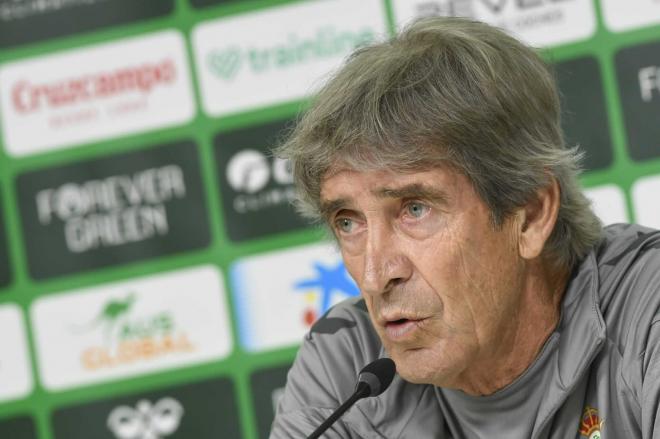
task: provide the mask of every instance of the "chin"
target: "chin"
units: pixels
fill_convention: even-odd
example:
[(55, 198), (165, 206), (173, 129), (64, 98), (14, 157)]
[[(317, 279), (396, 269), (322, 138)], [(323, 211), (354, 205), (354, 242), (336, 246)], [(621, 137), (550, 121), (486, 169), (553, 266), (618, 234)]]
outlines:
[(441, 387), (448, 387), (450, 384), (450, 379), (437, 371), (425, 370), (421, 368), (413, 366), (412, 370), (406, 368), (400, 371), (397, 365), (397, 371), (401, 378), (407, 382), (415, 384), (428, 384)]
[(420, 358), (420, 352), (416, 351), (415, 353), (394, 354), (391, 358), (395, 361), (397, 372), (401, 378), (408, 382), (416, 384), (433, 384), (438, 380), (439, 371), (435, 368), (433, 363), (428, 364), (428, 360)]
[(442, 387), (451, 387), (454, 378), (458, 373), (459, 367), (455, 364), (446, 364), (447, 358), (438, 358), (438, 355), (430, 349), (417, 349), (401, 352), (391, 352), (391, 360), (395, 361), (397, 372), (401, 378), (408, 382), (416, 384), (429, 384)]
[(406, 371), (398, 372), (402, 379), (409, 383), (418, 384), (432, 384), (430, 377), (424, 374), (416, 373), (406, 373)]

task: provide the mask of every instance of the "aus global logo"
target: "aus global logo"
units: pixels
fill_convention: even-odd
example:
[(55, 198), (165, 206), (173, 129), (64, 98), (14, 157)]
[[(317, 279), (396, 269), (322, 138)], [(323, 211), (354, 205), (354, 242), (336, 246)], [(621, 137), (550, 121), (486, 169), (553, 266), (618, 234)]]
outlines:
[(118, 366), (143, 362), (179, 353), (186, 353), (194, 351), (195, 347), (191, 342), (186, 332), (177, 327), (174, 315), (169, 311), (165, 310), (158, 312), (139, 315), (134, 309), (138, 296), (132, 291), (123, 296), (112, 298), (103, 304), (95, 315), (81, 325), (72, 327), (71, 332), (76, 333), (95, 333), (99, 334), (96, 338), (97, 342), (87, 346), (82, 350), (80, 361), (84, 369), (90, 371), (113, 368)]
[(224, 358), (231, 350), (229, 320), (223, 298), (224, 290), (221, 272), (213, 265), (204, 265), (164, 272), (39, 298), (31, 307), (32, 320), (38, 354), (39, 370), (44, 386), (50, 390), (61, 390), (83, 385), (150, 373)]
[(359, 291), (356, 285), (349, 275), (343, 263), (331, 264), (328, 265), (316, 260), (313, 264), (315, 276), (296, 281), (293, 286), (296, 291), (304, 295), (305, 301), (305, 307), (301, 317), (305, 325), (309, 327), (335, 303), (340, 300), (349, 297), (354, 297), (359, 295)]

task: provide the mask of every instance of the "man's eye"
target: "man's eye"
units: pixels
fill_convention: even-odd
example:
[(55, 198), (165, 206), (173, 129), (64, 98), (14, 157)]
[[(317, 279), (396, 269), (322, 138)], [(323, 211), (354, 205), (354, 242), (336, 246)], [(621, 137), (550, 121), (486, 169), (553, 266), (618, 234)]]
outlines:
[(417, 202), (411, 202), (406, 205), (406, 213), (415, 218), (420, 218), (425, 215), (429, 211), (429, 207), (421, 203)]
[(350, 233), (353, 231), (354, 225), (353, 221), (351, 219), (347, 218), (341, 218), (336, 221), (336, 227), (343, 233)]

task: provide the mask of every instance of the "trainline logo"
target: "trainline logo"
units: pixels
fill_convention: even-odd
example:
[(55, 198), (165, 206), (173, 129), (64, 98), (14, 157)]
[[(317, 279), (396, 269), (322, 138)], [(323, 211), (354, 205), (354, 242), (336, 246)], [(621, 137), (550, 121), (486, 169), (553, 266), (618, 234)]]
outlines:
[(238, 72), (242, 62), (242, 50), (238, 47), (232, 47), (222, 50), (216, 50), (210, 53), (208, 59), (209, 68), (219, 77), (225, 80), (232, 80)]
[(31, 311), (38, 354), (41, 379), (48, 389), (56, 390), (178, 367), (222, 358), (230, 352), (231, 344), (222, 281), (218, 269), (209, 266), (195, 268), (146, 277), (42, 298), (34, 304)]
[(192, 40), (199, 74), (204, 107), (207, 113), (215, 116), (243, 111), (253, 108), (303, 98), (313, 92), (333, 70), (340, 66), (345, 57), (357, 47), (371, 42), (384, 36), (387, 31), (382, 1), (376, 0), (365, 0), (358, 2), (347, 0), (329, 0), (316, 2), (297, 2), (243, 15), (226, 17), (202, 23), (193, 30)]
[(233, 80), (244, 64), (254, 75), (265, 74), (273, 70), (282, 69), (290, 69), (327, 58), (331, 58), (350, 52), (355, 48), (375, 40), (374, 32), (368, 27), (355, 32), (339, 30), (331, 26), (319, 29), (311, 38), (305, 38), (295, 34), (289, 34), (286, 40), (278, 45), (267, 47), (248, 47), (244, 49), (236, 46), (211, 51), (208, 57), (209, 67), (214, 74), (225, 80)]

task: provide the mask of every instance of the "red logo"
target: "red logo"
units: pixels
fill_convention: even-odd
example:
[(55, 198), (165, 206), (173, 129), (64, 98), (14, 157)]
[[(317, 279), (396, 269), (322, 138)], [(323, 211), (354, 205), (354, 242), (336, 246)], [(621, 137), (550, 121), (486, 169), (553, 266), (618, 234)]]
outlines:
[(584, 411), (580, 425), (579, 432), (581, 436), (586, 437), (590, 439), (601, 439), (601, 432), (602, 426), (604, 422), (598, 415), (598, 410), (592, 407), (587, 406)]
[(152, 88), (160, 84), (167, 84), (173, 82), (176, 77), (176, 68), (173, 60), (167, 59), (159, 63), (151, 64), (146, 63), (142, 65), (68, 79), (46, 84), (33, 84), (25, 80), (20, 81), (14, 85), (11, 92), (14, 108), (20, 113), (25, 113), (37, 111), (43, 106), (56, 108), (101, 98), (106, 98), (130, 92), (148, 93)]

